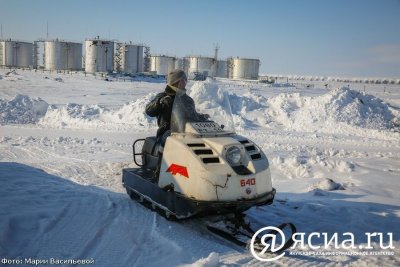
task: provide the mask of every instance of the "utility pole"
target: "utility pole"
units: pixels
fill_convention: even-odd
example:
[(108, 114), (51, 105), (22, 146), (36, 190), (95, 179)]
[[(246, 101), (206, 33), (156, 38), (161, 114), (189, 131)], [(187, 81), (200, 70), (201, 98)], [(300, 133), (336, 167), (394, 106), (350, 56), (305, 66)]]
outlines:
[(0, 39), (3, 39), (3, 28), (1, 23), (1, 32)]
[(46, 35), (47, 40), (49, 37), (48, 24), (48, 20), (46, 23), (46, 30), (47, 28)]

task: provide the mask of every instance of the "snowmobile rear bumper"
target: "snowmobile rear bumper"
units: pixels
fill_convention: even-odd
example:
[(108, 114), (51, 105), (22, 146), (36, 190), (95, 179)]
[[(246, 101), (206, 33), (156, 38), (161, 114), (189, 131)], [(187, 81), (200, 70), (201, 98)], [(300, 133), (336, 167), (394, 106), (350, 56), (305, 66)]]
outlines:
[(195, 216), (202, 216), (214, 214), (235, 213), (244, 211), (254, 206), (268, 205), (272, 203), (276, 192), (274, 188), (272, 190), (256, 198), (248, 200), (249, 199), (232, 201), (203, 201), (190, 198), (173, 191), (167, 191), (161, 188), (156, 184), (151, 182), (148, 178), (150, 174), (143, 169), (139, 168), (128, 168), (123, 170), (122, 182), (128, 193), (132, 197), (136, 197), (148, 201), (155, 207), (155, 206), (165, 211), (167, 215), (173, 215), (179, 219), (183, 219)]

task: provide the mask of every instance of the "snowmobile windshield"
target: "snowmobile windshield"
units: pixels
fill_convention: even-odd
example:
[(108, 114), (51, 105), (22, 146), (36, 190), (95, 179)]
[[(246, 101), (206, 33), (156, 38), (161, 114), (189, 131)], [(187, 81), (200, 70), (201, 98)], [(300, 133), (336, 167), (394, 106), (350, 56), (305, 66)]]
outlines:
[(178, 91), (175, 97), (171, 119), (171, 133), (186, 133), (202, 135), (211, 135), (230, 134), (235, 133), (232, 113), (228, 94), (222, 89), (217, 87), (217, 85), (209, 82), (196, 82), (188, 92)]

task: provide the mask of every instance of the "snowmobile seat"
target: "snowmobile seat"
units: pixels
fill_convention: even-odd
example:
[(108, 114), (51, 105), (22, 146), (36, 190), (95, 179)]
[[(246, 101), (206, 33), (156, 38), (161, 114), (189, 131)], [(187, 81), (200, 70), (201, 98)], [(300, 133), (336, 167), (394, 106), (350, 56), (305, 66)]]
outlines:
[(142, 154), (143, 164), (144, 162), (143, 168), (148, 169), (155, 170), (158, 163), (159, 152), (158, 152), (160, 144), (155, 136), (151, 136), (146, 138), (142, 149)]

